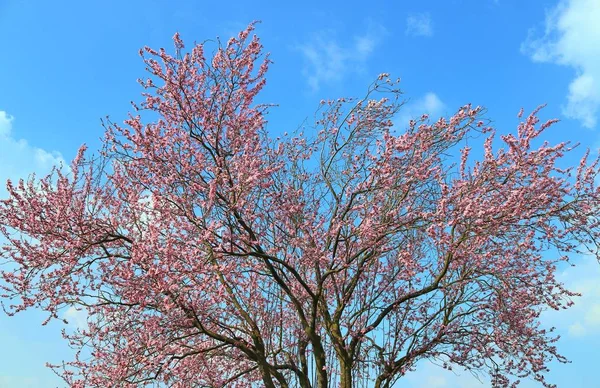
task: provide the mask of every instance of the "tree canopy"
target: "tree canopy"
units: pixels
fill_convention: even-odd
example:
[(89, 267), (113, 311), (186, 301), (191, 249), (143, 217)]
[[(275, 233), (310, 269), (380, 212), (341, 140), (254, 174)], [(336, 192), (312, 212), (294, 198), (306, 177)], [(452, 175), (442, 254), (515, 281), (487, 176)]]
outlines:
[[(505, 386), (530, 377), (549, 387), (544, 377), (549, 362), (565, 361), (556, 348), (557, 336), (539, 322), (543, 310), (568, 308), (574, 295), (556, 279), (556, 268), (573, 253), (596, 249), (599, 230), (598, 160), (584, 156), (579, 166), (561, 168), (560, 159), (574, 148), (567, 142), (552, 145), (541, 141), (544, 131), (557, 120), (539, 123), (538, 110), (523, 118), (515, 133), (500, 135), (484, 121), (482, 108), (465, 105), (450, 117), (417, 119), (403, 126), (393, 122), (403, 103), (398, 83), (382, 73), (361, 98), (321, 101), (313, 133), (296, 132), (276, 138), (265, 129), (267, 105), (255, 104), (270, 62), (251, 26), (209, 54), (201, 43), (186, 51), (179, 34), (174, 36), (175, 54), (144, 47), (141, 53), (150, 76), (142, 81), (144, 99), (122, 125), (107, 121), (103, 150), (94, 158), (82, 147), (70, 167), (57, 168), (49, 176), (7, 183), (9, 197), (0, 202), (0, 230), (8, 241), (2, 248), (1, 286), (9, 315), (32, 307), (48, 311), (48, 319), (60, 319), (62, 310), (75, 305), (88, 313), (88, 327), (63, 334), (78, 351), (74, 360), (54, 367), (72, 387), (140, 386), (207, 387), (354, 387), (360, 384), (389, 388), (424, 359), (490, 376), (493, 386)], [(470, 150), (480, 139), (484, 150)]]

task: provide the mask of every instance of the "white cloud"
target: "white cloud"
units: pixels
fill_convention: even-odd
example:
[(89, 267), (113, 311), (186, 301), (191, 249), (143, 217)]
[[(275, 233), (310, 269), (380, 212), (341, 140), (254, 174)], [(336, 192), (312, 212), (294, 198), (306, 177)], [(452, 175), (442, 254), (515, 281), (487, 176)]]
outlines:
[(488, 381), (487, 377), (483, 377), (480, 381), (468, 371), (456, 369), (449, 371), (427, 360), (423, 360), (417, 364), (416, 370), (407, 374), (403, 379), (407, 388), (444, 388), (448, 387), (465, 388), (481, 388), (485, 386), (483, 381)]
[(7, 388), (39, 388), (43, 386), (42, 381), (36, 377), (16, 376), (10, 376), (4, 375), (0, 377), (0, 387)]
[(405, 34), (411, 36), (419, 36), (430, 37), (434, 35), (433, 24), (429, 13), (413, 13), (407, 16), (406, 23), (406, 27)]
[(432, 92), (428, 92), (422, 97), (414, 101), (410, 101), (401, 107), (398, 117), (394, 120), (396, 126), (403, 128), (407, 127), (410, 120), (420, 118), (423, 114), (427, 114), (431, 119), (435, 120), (444, 113), (446, 106), (436, 94)]
[(558, 279), (565, 284), (568, 289), (581, 294), (583, 296), (573, 298), (574, 306), (569, 309), (567, 313), (550, 311), (544, 314), (543, 320), (547, 326), (554, 326), (560, 329), (563, 328), (571, 337), (580, 338), (600, 335), (600, 266), (596, 258), (591, 255), (585, 255), (574, 261), (575, 266), (571, 267), (559, 274)]
[(586, 335), (586, 330), (584, 326), (579, 322), (575, 322), (569, 326), (568, 331), (569, 335), (575, 337), (582, 337)]
[(322, 82), (338, 81), (341, 77), (344, 69), (344, 52), (334, 40), (326, 40), (320, 37), (317, 40), (300, 48), (307, 62), (307, 65), (304, 71), (310, 86), (314, 91), (318, 90)]
[(12, 125), (13, 117), (9, 115), (5, 112), (4, 111), (0, 111), (0, 137), (4, 137), (10, 135), (10, 133)]
[(530, 56), (533, 61), (540, 62), (549, 62), (572, 67), (575, 71), (576, 75), (568, 88), (567, 102), (563, 109), (565, 116), (579, 120), (584, 127), (593, 128), (597, 123), (597, 116), (600, 110), (600, 43), (600, 0), (561, 0), (556, 7), (547, 12), (545, 23), (545, 30), (543, 36), (536, 38), (536, 30), (531, 30), (527, 39), (521, 46), (521, 51)]
[(29, 144), (26, 140), (17, 138), (13, 133), (13, 128), (14, 118), (4, 111), (0, 111), (0, 149), (3, 149), (0, 153), (0, 198), (7, 196), (5, 186), (6, 180), (9, 179), (16, 181), (21, 178), (27, 178), (30, 174), (34, 172), (40, 176), (49, 173), (54, 165), (65, 164), (64, 160), (60, 153), (47, 151), (41, 148), (35, 147)]
[(67, 309), (67, 310), (63, 316), (64, 319), (66, 319), (71, 327), (79, 329), (87, 329), (88, 327), (87, 318), (88, 316), (85, 310), (76, 308), (72, 306)]
[(313, 91), (317, 91), (323, 83), (329, 83), (342, 80), (349, 73), (359, 71), (363, 69), (366, 62), (386, 32), (385, 28), (378, 24), (371, 23), (368, 28), (365, 34), (354, 36), (352, 45), (341, 45), (331, 32), (321, 32), (311, 41), (296, 47), (303, 55), (305, 62), (303, 72), (306, 77), (309, 85)]
[(368, 35), (363, 36), (355, 37), (355, 48), (358, 60), (365, 60), (372, 52), (376, 44), (376, 40), (372, 37)]
[(447, 387), (448, 385), (446, 378), (440, 375), (430, 375), (429, 377), (428, 375), (426, 386), (432, 388), (440, 388)]
[(595, 303), (588, 308), (585, 317), (585, 323), (589, 326), (597, 327), (600, 328), (600, 305), (599, 303)]

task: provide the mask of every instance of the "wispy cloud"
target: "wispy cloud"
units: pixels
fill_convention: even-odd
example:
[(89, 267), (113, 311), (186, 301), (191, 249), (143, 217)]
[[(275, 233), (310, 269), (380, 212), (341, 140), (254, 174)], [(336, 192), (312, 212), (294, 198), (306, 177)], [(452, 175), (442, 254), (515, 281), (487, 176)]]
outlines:
[(405, 383), (403, 386), (410, 388), (482, 388), (485, 386), (484, 381), (488, 381), (487, 377), (480, 381), (470, 373), (466, 371), (461, 371), (458, 367), (451, 372), (427, 360), (423, 360), (417, 364), (415, 371), (407, 374), (404, 378)]
[(591, 255), (582, 258), (576, 267), (570, 269), (563, 275), (565, 282), (570, 289), (583, 295), (575, 300), (575, 305), (570, 309), (568, 327), (568, 334), (575, 337), (581, 337), (600, 334), (600, 268), (595, 257)]
[(322, 84), (340, 81), (350, 73), (361, 71), (364, 67), (366, 62), (387, 31), (382, 25), (370, 23), (366, 32), (361, 35), (355, 35), (351, 43), (341, 43), (331, 31), (317, 33), (311, 41), (298, 46), (297, 49), (302, 53), (305, 62), (303, 72), (311, 89), (316, 92)]
[(415, 13), (409, 14), (406, 20), (406, 27), (405, 34), (411, 36), (418, 36), (429, 37), (433, 36), (434, 32), (433, 23), (431, 17), (429, 13), (425, 12), (426, 13)]
[(550, 310), (543, 313), (541, 320), (546, 327), (554, 327), (559, 328), (560, 332), (568, 334), (571, 338), (580, 338), (598, 339), (600, 335), (600, 267), (594, 254), (578, 256), (572, 260), (575, 266), (568, 267), (557, 275), (558, 280), (562, 283), (571, 291), (581, 294), (581, 296), (573, 298), (574, 305), (569, 309), (567, 315), (562, 311), (558, 311)]
[(10, 135), (12, 128), (12, 122), (14, 118), (3, 111), (0, 111), (0, 137), (5, 137)]
[(34, 172), (39, 175), (46, 174), (50, 172), (53, 166), (66, 163), (60, 153), (56, 152), (52, 152), (30, 145), (26, 140), (17, 138), (13, 132), (13, 128), (14, 118), (4, 111), (0, 111), (0, 149), (3, 149), (0, 153), (0, 195), (1, 198), (6, 196), (5, 184), (7, 179), (15, 181), (22, 178), (27, 178), (30, 173)]
[(43, 382), (36, 377), (18, 376), (12, 376), (2, 375), (0, 378), (0, 387), (4, 387), (8, 388), (12, 387), (27, 388), (40, 388)]
[(70, 306), (64, 314), (63, 318), (67, 320), (67, 321), (71, 327), (83, 330), (88, 328), (88, 324), (87, 319), (88, 316), (86, 311), (82, 309), (78, 309), (74, 306)]
[(402, 128), (407, 127), (410, 120), (420, 118), (423, 114), (427, 114), (435, 121), (439, 116), (443, 114), (446, 107), (445, 103), (433, 92), (429, 92), (416, 100), (410, 101), (403, 106), (402, 107), (397, 117), (394, 121), (396, 126)]
[(544, 33), (539, 36), (535, 29), (530, 30), (528, 38), (521, 46), (521, 51), (537, 62), (549, 62), (572, 67), (575, 71), (575, 77), (568, 87), (567, 102), (563, 109), (563, 115), (579, 120), (584, 127), (593, 128), (597, 125), (598, 114), (600, 110), (600, 43), (600, 0), (562, 0), (556, 7), (548, 11), (546, 16)]
[(571, 324), (568, 329), (568, 333), (570, 336), (577, 337), (582, 337), (586, 335), (587, 331), (585, 327), (580, 323), (582, 322), (576, 322), (572, 324)]

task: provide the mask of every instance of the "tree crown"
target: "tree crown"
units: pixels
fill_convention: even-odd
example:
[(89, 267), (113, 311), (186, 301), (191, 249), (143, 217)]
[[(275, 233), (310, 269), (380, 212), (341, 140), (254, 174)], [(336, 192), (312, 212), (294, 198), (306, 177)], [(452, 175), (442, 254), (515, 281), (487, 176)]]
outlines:
[[(595, 247), (598, 236), (598, 159), (589, 162), (586, 154), (577, 168), (558, 168), (559, 159), (573, 148), (567, 143), (534, 145), (555, 119), (540, 125), (536, 110), (519, 124), (517, 133), (499, 136), (482, 121), (482, 108), (465, 105), (449, 118), (413, 120), (397, 134), (394, 119), (402, 104), (397, 84), (384, 73), (370, 86), (365, 98), (322, 101), (313, 136), (301, 132), (275, 139), (265, 131), (265, 106), (252, 102), (263, 87), (269, 62), (251, 25), (207, 57), (204, 44), (194, 45), (188, 53), (179, 35), (174, 36), (176, 55), (144, 47), (141, 53), (150, 76), (142, 81), (144, 100), (122, 125), (106, 121), (105, 147), (98, 158), (89, 158), (83, 146), (69, 169), (55, 169), (50, 176), (7, 184), (10, 197), (0, 202), (0, 230), (9, 242), (2, 248), (2, 258), (12, 264), (0, 274), (5, 297), (17, 301), (7, 309), (10, 314), (32, 307), (46, 309), (50, 319), (59, 317), (62, 308), (78, 305), (88, 313), (88, 326), (64, 335), (79, 350), (74, 361), (55, 367), (72, 387), (168, 384), (177, 387), (267, 386), (356, 386), (360, 380), (387, 388), (424, 358), (490, 375), (495, 387), (529, 376), (548, 386), (543, 376), (551, 360), (565, 361), (555, 347), (557, 336), (539, 324), (542, 310), (567, 308), (573, 295), (555, 277), (556, 265), (584, 247)], [(483, 154), (475, 161), (469, 145), (484, 137)], [(144, 124), (141, 112), (154, 118)]]

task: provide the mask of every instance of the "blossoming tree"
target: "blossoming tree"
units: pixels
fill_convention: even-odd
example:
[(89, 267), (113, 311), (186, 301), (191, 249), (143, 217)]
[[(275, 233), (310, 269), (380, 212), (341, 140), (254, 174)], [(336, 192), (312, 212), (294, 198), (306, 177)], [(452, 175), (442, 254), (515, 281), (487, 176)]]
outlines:
[[(269, 60), (251, 26), (207, 56), (201, 43), (186, 53), (178, 34), (174, 38), (176, 54), (145, 48), (142, 52), (150, 77), (141, 81), (145, 99), (123, 125), (106, 122), (105, 146), (97, 158), (88, 157), (83, 146), (70, 167), (57, 168), (50, 176), (7, 184), (9, 197), (0, 202), (0, 229), (7, 241), (0, 253), (5, 264), (1, 273), (4, 306), (10, 315), (31, 307), (48, 311), (48, 320), (60, 318), (66, 308), (74, 306), (87, 312), (87, 327), (63, 334), (78, 351), (74, 360), (54, 367), (70, 386), (277, 387), (389, 387), (425, 359), (487, 375), (495, 386), (505, 386), (527, 376), (549, 386), (544, 377), (549, 361), (566, 361), (555, 349), (556, 335), (539, 324), (542, 310), (568, 308), (574, 295), (555, 278), (556, 265), (584, 247), (594, 247), (599, 234), (598, 221), (599, 190), (595, 182), (599, 164), (584, 157), (577, 169), (559, 169), (558, 160), (573, 148), (567, 143), (543, 144), (537, 139), (554, 121), (539, 125), (535, 112), (522, 120), (516, 133), (495, 138), (495, 131), (481, 122), (482, 109), (466, 105), (450, 117), (432, 121), (424, 116), (396, 134), (392, 122), (401, 105), (396, 84), (384, 73), (374, 82), (365, 98), (322, 101), (314, 134), (299, 133), (274, 139), (265, 131), (265, 106), (252, 103), (264, 84)], [(469, 147), (480, 139), (484, 142), (482, 155), (471, 156)]]

